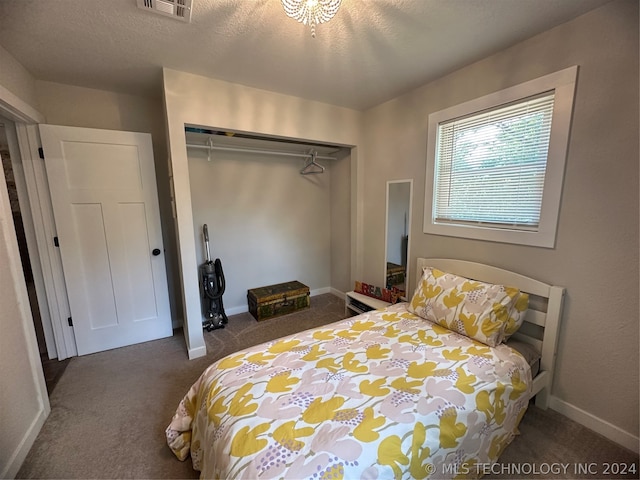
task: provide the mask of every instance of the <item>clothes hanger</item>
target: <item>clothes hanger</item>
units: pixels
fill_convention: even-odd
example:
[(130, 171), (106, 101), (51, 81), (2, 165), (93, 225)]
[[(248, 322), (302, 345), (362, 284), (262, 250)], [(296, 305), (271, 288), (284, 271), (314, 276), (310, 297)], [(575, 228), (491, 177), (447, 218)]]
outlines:
[(319, 174), (324, 173), (325, 167), (316, 162), (317, 151), (311, 151), (310, 154), (311, 155), (310, 159), (301, 170), (299, 174), (306, 175), (315, 174)]
[(211, 162), (211, 156), (213, 148), (213, 141), (212, 137), (208, 137), (208, 141), (207, 144), (209, 148), (207, 154), (207, 158), (208, 162)]

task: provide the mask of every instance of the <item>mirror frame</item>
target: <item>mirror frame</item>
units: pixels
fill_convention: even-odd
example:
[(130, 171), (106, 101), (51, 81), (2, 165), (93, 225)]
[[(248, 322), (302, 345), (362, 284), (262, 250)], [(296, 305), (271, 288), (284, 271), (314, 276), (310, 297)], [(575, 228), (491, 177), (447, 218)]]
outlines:
[(410, 260), (411, 242), (411, 233), (413, 201), (413, 179), (400, 179), (398, 180), (390, 180), (386, 182), (386, 195), (385, 218), (384, 241), (385, 243), (383, 265), (383, 284), (386, 289), (387, 270), (388, 244), (389, 213), (390, 187), (391, 184), (405, 183), (409, 183), (409, 202), (407, 224), (407, 233), (408, 237), (407, 242), (407, 263), (405, 271), (405, 296), (401, 298), (406, 301), (409, 285)]

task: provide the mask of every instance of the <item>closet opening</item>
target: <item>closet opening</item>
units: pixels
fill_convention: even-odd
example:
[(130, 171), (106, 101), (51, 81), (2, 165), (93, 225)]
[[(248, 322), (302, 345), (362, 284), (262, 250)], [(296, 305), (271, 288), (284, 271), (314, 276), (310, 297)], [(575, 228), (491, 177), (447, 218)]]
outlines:
[(206, 256), (201, 227), (208, 224), (212, 257), (222, 260), (226, 281), (224, 304), (227, 315), (248, 312), (247, 291), (254, 288), (297, 280), (310, 287), (312, 304), (314, 296), (329, 293), (339, 296), (350, 289), (351, 265), (351, 149), (347, 146), (326, 144), (308, 140), (290, 139), (198, 126), (187, 126), (185, 130), (197, 265), (202, 264)]

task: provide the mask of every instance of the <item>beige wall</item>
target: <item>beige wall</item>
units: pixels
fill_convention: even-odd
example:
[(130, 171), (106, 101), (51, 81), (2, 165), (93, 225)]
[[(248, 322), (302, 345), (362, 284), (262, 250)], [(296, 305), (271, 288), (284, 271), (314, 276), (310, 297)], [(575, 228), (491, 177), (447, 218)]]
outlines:
[(57, 125), (150, 133), (152, 136), (160, 210), (172, 315), (175, 327), (182, 323), (182, 304), (177, 283), (177, 263), (175, 226), (171, 209), (169, 189), (169, 166), (166, 143), (166, 136), (163, 119), (163, 108), (161, 96), (148, 98), (122, 94), (107, 91), (84, 88), (37, 80), (36, 85), (38, 103), (47, 123)]
[(0, 86), (5, 88), (32, 108), (38, 109), (36, 97), (35, 79), (14, 57), (0, 45)]
[[(637, 449), (638, 423), (638, 312), (639, 220), (638, 197), (639, 156), (638, 147), (638, 4), (634, 1), (616, 1), (460, 70), (365, 113), (366, 139), (364, 237), (364, 281), (380, 283), (384, 277), (380, 260), (384, 254), (384, 181), (397, 178), (414, 178), (414, 205), (411, 239), (411, 264), (419, 256), (452, 257), (487, 263), (513, 270), (567, 288), (553, 391), (553, 407)], [(423, 234), (422, 230), (428, 114), (439, 110), (574, 65), (580, 65), (556, 246), (553, 250)]]
[[(337, 161), (321, 161), (327, 168), (324, 174), (304, 176), (299, 173), (306, 160), (296, 158), (234, 152), (214, 151), (210, 162), (206, 150), (188, 149), (190, 185), (197, 265), (203, 264), (205, 258), (202, 225), (206, 223), (209, 229), (212, 258), (220, 258), (223, 264), (226, 282), (224, 302), (227, 315), (247, 311), (247, 290), (261, 286), (297, 280), (308, 286), (313, 294), (325, 293), (332, 284), (331, 279), (332, 195), (349, 196), (349, 189), (334, 184), (333, 168), (341, 169)], [(339, 210), (334, 214), (344, 217), (346, 213)], [(340, 161), (349, 164), (347, 159)]]
[[(186, 73), (165, 69), (163, 77), (167, 120), (180, 250), (180, 262), (185, 309), (185, 335), (190, 359), (206, 354), (202, 331), (197, 271), (198, 261), (196, 255), (190, 182), (184, 128), (188, 124), (234, 131), (247, 132), (347, 146), (360, 144), (361, 112), (242, 86)], [(351, 175), (351, 192), (357, 193), (357, 175)], [(353, 150), (351, 156), (351, 166), (359, 165), (358, 152)], [(355, 244), (355, 233), (351, 233), (351, 256), (357, 255)], [(358, 202), (351, 197), (349, 208), (357, 208)]]

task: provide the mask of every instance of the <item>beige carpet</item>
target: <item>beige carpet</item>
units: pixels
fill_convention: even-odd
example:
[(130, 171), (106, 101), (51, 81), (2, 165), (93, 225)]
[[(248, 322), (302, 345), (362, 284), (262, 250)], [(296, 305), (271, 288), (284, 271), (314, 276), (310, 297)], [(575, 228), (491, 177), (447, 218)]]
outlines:
[[(101, 478), (178, 479), (197, 478), (199, 473), (192, 470), (190, 460), (179, 462), (165, 444), (164, 431), (182, 397), (207, 365), (226, 354), (291, 333), (336, 321), (344, 317), (344, 303), (331, 294), (311, 298), (312, 309), (259, 323), (248, 314), (234, 315), (225, 329), (205, 333), (208, 353), (206, 357), (191, 361), (187, 359), (183, 337), (180, 330), (171, 338), (71, 359), (50, 398), (52, 411), (18, 474), (18, 478)], [(521, 475), (520, 478), (620, 478), (620, 475), (574, 475), (573, 465), (578, 463), (597, 464), (600, 473), (605, 462), (635, 463), (637, 470), (638, 456), (552, 411), (543, 411), (531, 406), (521, 424), (521, 434), (503, 454), (501, 464), (528, 464), (559, 463), (572, 465), (564, 475)], [(511, 478), (518, 475), (492, 475), (484, 478)], [(638, 478), (637, 473), (627, 478)]]

